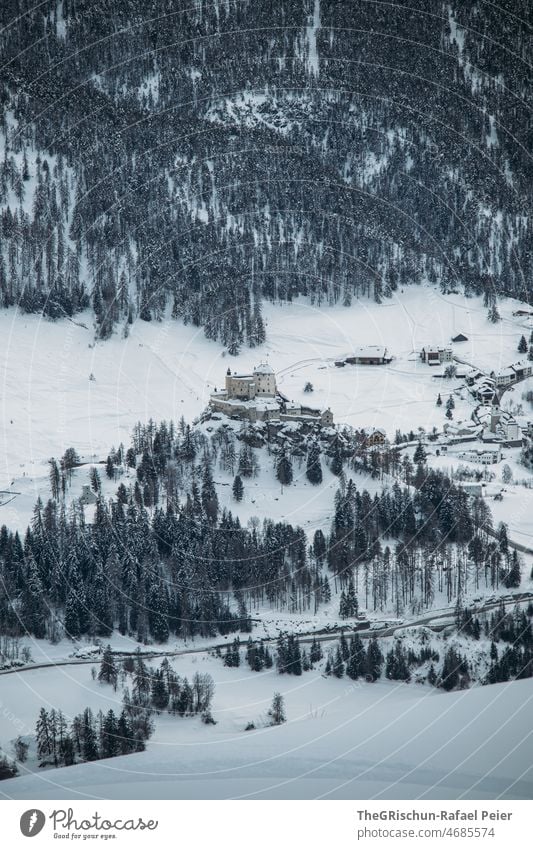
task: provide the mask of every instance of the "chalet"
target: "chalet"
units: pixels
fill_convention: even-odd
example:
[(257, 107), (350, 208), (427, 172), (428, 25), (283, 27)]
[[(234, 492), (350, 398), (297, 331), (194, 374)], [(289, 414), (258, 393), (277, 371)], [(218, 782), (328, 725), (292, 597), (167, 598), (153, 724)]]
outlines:
[(472, 385), (480, 378), (484, 376), (480, 369), (472, 368), (465, 373), (465, 379), (468, 386)]
[(466, 494), (472, 497), (483, 497), (483, 484), (479, 482), (480, 483), (468, 482), (459, 482), (460, 488), (464, 490)]
[(468, 341), (468, 337), (463, 334), (464, 333), (460, 333), (454, 337), (453, 336), (451, 342), (455, 343), (459, 343)]
[(386, 433), (383, 429), (379, 428), (374, 428), (366, 432), (364, 430), (365, 442), (365, 446), (370, 447), (383, 446), (386, 441)]
[(522, 309), (518, 309), (520, 310), (513, 311), (513, 316), (521, 317), (525, 316), (529, 316), (533, 315), (533, 311)]
[(431, 366), (438, 365), (451, 362), (453, 358), (453, 353), (451, 347), (425, 347), (421, 349), (420, 358), (427, 364)]
[(484, 377), (474, 382), (470, 387), (470, 391), (474, 398), (484, 405), (490, 406), (492, 405), (496, 395), (496, 388), (494, 379), (486, 377)]
[(376, 365), (387, 364), (392, 361), (392, 356), (388, 354), (387, 348), (383, 346), (365, 346), (353, 349), (344, 359), (344, 362), (348, 364), (369, 365)]

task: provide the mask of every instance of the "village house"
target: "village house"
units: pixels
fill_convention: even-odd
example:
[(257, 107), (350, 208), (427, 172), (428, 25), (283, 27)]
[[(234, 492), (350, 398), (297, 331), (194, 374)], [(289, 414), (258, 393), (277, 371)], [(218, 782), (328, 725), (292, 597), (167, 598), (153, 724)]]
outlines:
[(458, 484), (460, 488), (464, 490), (469, 496), (474, 497), (483, 497), (483, 484), (480, 482), (459, 482)]
[(494, 379), (486, 377), (482, 377), (470, 386), (470, 391), (474, 398), (484, 405), (488, 406), (492, 405), (496, 396), (496, 388)]
[(422, 348), (420, 354), (420, 358), (427, 364), (431, 366), (435, 365), (439, 365), (443, 363), (450, 363), (453, 359), (453, 352), (451, 347), (440, 347), (430, 346)]
[(451, 342), (455, 343), (459, 343), (468, 341), (468, 337), (463, 334), (464, 333), (460, 333), (453, 337), (452, 338)]
[(373, 428), (368, 431), (363, 431), (365, 439), (365, 445), (368, 447), (372, 447), (383, 446), (386, 442), (386, 433), (383, 429), (379, 428)]
[(378, 365), (387, 364), (392, 361), (392, 357), (384, 346), (371, 345), (369, 346), (362, 346), (354, 349), (341, 360), (337, 361), (336, 365), (350, 364), (365, 365)]
[(501, 448), (498, 444), (492, 447), (475, 448), (473, 447), (466, 450), (453, 452), (458, 458), (472, 462), (479, 463), (483, 465), (491, 465), (500, 462), (501, 458)]
[(496, 372), (495, 371), (491, 372), (491, 378), (493, 378), (497, 387), (500, 388), (508, 386), (514, 383), (522, 381), (533, 374), (533, 363), (528, 363), (518, 362)]

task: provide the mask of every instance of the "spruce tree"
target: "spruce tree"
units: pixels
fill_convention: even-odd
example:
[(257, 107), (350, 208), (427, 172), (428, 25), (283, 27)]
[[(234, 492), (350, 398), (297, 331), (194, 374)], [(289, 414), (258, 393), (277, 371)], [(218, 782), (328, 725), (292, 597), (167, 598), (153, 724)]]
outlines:
[(118, 724), (114, 712), (110, 709), (103, 720), (102, 733), (101, 758), (107, 758), (114, 757), (120, 753), (121, 747)]
[(92, 761), (97, 760), (99, 756), (94, 718), (92, 712), (89, 708), (86, 708), (83, 714), (83, 734), (82, 753), (85, 761)]
[(284, 701), (283, 697), (278, 693), (276, 692), (273, 697), (272, 703), (268, 713), (271, 718), (271, 726), (280, 725), (286, 721)]
[(118, 672), (116, 667), (112, 650), (110, 645), (108, 645), (104, 651), (98, 675), (98, 680), (112, 685), (116, 689), (118, 677)]
[(238, 502), (242, 501), (244, 490), (242, 479), (238, 473), (234, 479), (232, 488), (232, 492), (234, 499)]
[(317, 442), (312, 442), (308, 449), (307, 457), (306, 474), (307, 478), (313, 485), (317, 485), (321, 483), (323, 478), (320, 460), (320, 448)]
[(293, 471), (292, 464), (287, 452), (286, 446), (282, 446), (278, 453), (276, 464), (276, 477), (281, 484), (286, 486), (291, 484), (293, 480)]

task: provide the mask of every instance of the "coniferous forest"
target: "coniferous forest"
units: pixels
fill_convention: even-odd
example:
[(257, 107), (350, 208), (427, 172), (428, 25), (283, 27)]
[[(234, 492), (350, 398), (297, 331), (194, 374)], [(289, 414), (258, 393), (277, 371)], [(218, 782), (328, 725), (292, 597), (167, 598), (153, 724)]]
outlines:
[(136, 319), (157, 320), (165, 311), (199, 327), (233, 352), (264, 340), (263, 301), (306, 295), (312, 304), (349, 302), (358, 295), (383, 300), (402, 287), (430, 280), (445, 290), (484, 294), (487, 308), (495, 315), (497, 297), (505, 293), (529, 302), (532, 267), (531, 167), (532, 127), (528, 104), (528, 79), (533, 41), (529, 3), (475, 4), (418, 0), (399, 6), (379, 2), (345, 3), (334, 0), (178, 0), (147, 4), (141, 0), (4, 0), (0, 10), (1, 99), (0, 132), (0, 306), (20, 305), (23, 310), (58, 318), (91, 307), (102, 339)]
[[(505, 524), (493, 528), (490, 512), (483, 499), (472, 499), (442, 472), (418, 464), (416, 470), (402, 469), (414, 486), (385, 482), (374, 495), (356, 485), (362, 468), (379, 478), (380, 472), (358, 440), (357, 431), (344, 430), (341, 451), (336, 433), (322, 460), (338, 475), (338, 488), (332, 500), (330, 533), (317, 529), (311, 541), (302, 528), (267, 518), (243, 524), (227, 507), (221, 508), (214, 480), (218, 468), (240, 469), (245, 480), (259, 467), (258, 450), (250, 447), (254, 429), (246, 426), (236, 433), (224, 423), (210, 435), (181, 421), (179, 425), (151, 422), (136, 427), (131, 446), (111, 451), (103, 472), (116, 489), (112, 498), (103, 495), (101, 474), (93, 467), (90, 480), (96, 499), (93, 521), (87, 522), (80, 500), (69, 500), (69, 483), (76, 452), (70, 448), (60, 462), (50, 460), (50, 499), (36, 502), (31, 523), (23, 537), (4, 526), (0, 529), (0, 633), (16, 636), (25, 633), (54, 641), (63, 637), (110, 636), (114, 629), (143, 641), (167, 642), (169, 635), (209, 637), (252, 630), (251, 608), (264, 604), (295, 612), (314, 611), (331, 600), (332, 589), (340, 591), (339, 618), (352, 618), (358, 614), (357, 597), (363, 598), (366, 609), (417, 613), (431, 607), (438, 592), (450, 603), (459, 602), (471, 589), (520, 586), (521, 564), (516, 549), (509, 545)], [(280, 455), (291, 469), (306, 466), (301, 447), (295, 444), (261, 450), (261, 460), (279, 468)], [(395, 463), (395, 448), (378, 454), (386, 468)], [(308, 450), (316, 455), (316, 443), (310, 442)]]

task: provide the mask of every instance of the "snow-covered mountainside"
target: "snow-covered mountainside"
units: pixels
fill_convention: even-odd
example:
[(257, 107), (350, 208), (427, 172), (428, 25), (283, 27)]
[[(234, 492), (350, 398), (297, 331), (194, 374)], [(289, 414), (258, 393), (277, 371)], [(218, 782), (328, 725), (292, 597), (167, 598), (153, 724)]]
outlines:
[(312, 302), (347, 302), (364, 294), (381, 301), (402, 286), (431, 279), (444, 289), (485, 293), (489, 307), (501, 293), (529, 300), (532, 231), (530, 166), (531, 26), (528, 0), (515, 1), (512, 13), (497, 5), (421, 0), (397, 6), (378, 2), (349, 4), (328, 0), (216, 0), (210, 3), (161, 0), (154, 9), (142, 0), (48, 0), (38, 3), (12, 0), (0, 8), (0, 57), (3, 70), (0, 134), (0, 306), (20, 302), (24, 310), (59, 316), (92, 306), (102, 339), (133, 316), (156, 317), (170, 304), (175, 315), (203, 329), (233, 351), (264, 338), (261, 301), (307, 295)]
[(533, 659), (533, 358), (530, 71), (533, 32), (527, 0), (508, 5), (412, 0), (407, 4), (326, 0), (159, 0), (6, 0), (0, 7), (0, 781), (5, 798), (178, 797), (195, 798), (530, 798), (533, 785), (528, 743)]
[[(267, 309), (268, 341), (235, 362), (244, 374), (260, 359), (271, 361), (279, 391), (289, 404), (330, 407), (335, 425), (309, 424), (309, 417), (275, 423), (228, 418), (209, 408), (210, 394), (222, 386), (229, 358), (197, 331), (169, 320), (133, 323), (129, 334), (94, 344), (88, 314), (58, 323), (10, 311), (3, 315), (3, 461), (5, 465), (2, 505), (3, 630), (1, 688), (5, 712), (0, 743), (9, 758), (22, 753), (18, 777), (4, 786), (7, 797), (64, 794), (61, 764), (68, 765), (69, 795), (114, 796), (107, 777), (124, 769), (123, 796), (309, 796), (527, 796), (530, 790), (521, 750), (529, 688), (531, 669), (532, 584), (526, 513), (513, 516), (507, 506), (527, 497), (529, 474), (518, 447), (503, 447), (498, 461), (484, 467), (464, 451), (486, 447), (481, 431), (487, 412), (466, 380), (469, 373), (498, 374), (516, 359), (518, 340), (532, 331), (517, 301), (504, 300), (499, 323), (488, 322), (481, 299), (447, 295), (427, 287), (407, 290), (389, 303), (315, 308), (303, 301)], [(151, 717), (136, 745), (146, 750), (123, 756), (105, 741), (120, 715), (126, 739), (136, 740), (140, 711)], [(526, 380), (501, 395), (503, 421), (527, 421)], [(208, 677), (215, 692), (202, 722), (186, 693), (197, 672)], [(339, 365), (364, 346), (387, 347), (391, 361), (380, 365)], [(431, 348), (451, 351), (452, 358), (438, 367), (426, 365), (419, 353), (431, 340)], [(63, 729), (71, 748), (46, 749), (42, 728)], [(288, 722), (273, 726), (268, 706), (275, 692), (281, 693)], [(487, 745), (511, 709), (514, 753), (506, 759), (509, 734)], [(104, 645), (111, 646), (117, 689), (95, 678), (106, 666)], [(470, 501), (461, 486), (478, 480), (483, 497)], [(424, 728), (440, 729), (420, 740), (421, 714)], [(140, 646), (147, 660), (127, 660)], [(373, 433), (382, 434), (383, 444), (368, 444)], [(81, 723), (80, 742), (68, 734)]]

